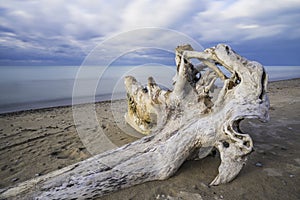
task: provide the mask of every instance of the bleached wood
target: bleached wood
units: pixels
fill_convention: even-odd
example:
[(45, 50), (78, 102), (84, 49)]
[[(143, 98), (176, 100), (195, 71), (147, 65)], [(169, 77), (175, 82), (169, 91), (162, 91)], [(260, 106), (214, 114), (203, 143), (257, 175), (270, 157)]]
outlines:
[[(74, 165), (41, 177), (24, 182), (15, 187), (8, 189), (1, 193), (0, 198), (59, 199), (85, 199), (103, 195), (116, 190), (152, 180), (163, 180), (173, 175), (186, 159), (197, 150), (200, 158), (206, 157), (213, 147), (220, 151), (221, 161), (217, 177), (210, 184), (215, 185), (228, 182), (235, 178), (245, 163), (248, 154), (252, 152), (253, 144), (251, 137), (247, 134), (241, 133), (239, 126), (240, 121), (246, 118), (257, 118), (263, 121), (268, 120), (269, 101), (266, 93), (267, 85), (267, 76), (262, 65), (253, 61), (249, 61), (235, 53), (228, 45), (220, 44), (213, 48), (207, 49), (203, 52), (195, 52), (190, 45), (183, 45), (176, 48), (176, 57), (177, 73), (174, 79), (174, 87), (172, 91), (162, 90), (155, 82), (153, 78), (149, 78), (146, 89), (133, 77), (126, 77), (125, 82), (128, 98), (128, 111), (125, 117), (127, 122), (138, 131), (148, 135), (135, 142), (126, 145), (117, 149), (97, 155)], [(214, 88), (214, 84), (217, 78), (225, 82), (214, 102), (211, 98), (211, 92)], [(231, 77), (226, 77), (218, 65), (224, 66), (231, 73)], [(189, 59), (196, 58), (203, 62), (195, 68)], [(200, 72), (205, 68), (209, 69), (205, 73)]]

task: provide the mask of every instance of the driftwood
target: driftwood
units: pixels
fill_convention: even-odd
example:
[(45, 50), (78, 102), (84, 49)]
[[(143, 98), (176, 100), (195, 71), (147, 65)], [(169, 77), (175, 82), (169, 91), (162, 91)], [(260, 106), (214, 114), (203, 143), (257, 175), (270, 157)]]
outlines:
[[(221, 162), (218, 175), (210, 184), (215, 185), (228, 182), (235, 178), (240, 171), (253, 147), (253, 143), (249, 135), (241, 132), (238, 125), (244, 118), (257, 118), (263, 121), (268, 120), (269, 101), (266, 93), (267, 81), (267, 76), (261, 64), (253, 61), (249, 61), (235, 53), (229, 46), (221, 44), (213, 48), (207, 49), (203, 52), (195, 52), (190, 45), (179, 46), (176, 50), (177, 73), (174, 79), (174, 89), (170, 91), (161, 89), (155, 82), (153, 78), (149, 78), (147, 87), (143, 87), (134, 77), (125, 77), (125, 83), (128, 99), (128, 112), (125, 117), (127, 122), (138, 131), (148, 135), (139, 140), (116, 149), (92, 157), (86, 160), (51, 173), (22, 183), (12, 188), (3, 191), (0, 197), (4, 198), (69, 199), (87, 199), (103, 195), (116, 190), (152, 180), (163, 180), (173, 175), (185, 160), (191, 156), (194, 152), (198, 152), (199, 158), (206, 157), (214, 147), (220, 152)], [(214, 101), (211, 96), (211, 92), (214, 88), (215, 82), (219, 77), (223, 81), (223, 85)], [(194, 66), (190, 61), (191, 57), (201, 60), (200, 66)], [(229, 78), (220, 69), (220, 64), (232, 74)]]

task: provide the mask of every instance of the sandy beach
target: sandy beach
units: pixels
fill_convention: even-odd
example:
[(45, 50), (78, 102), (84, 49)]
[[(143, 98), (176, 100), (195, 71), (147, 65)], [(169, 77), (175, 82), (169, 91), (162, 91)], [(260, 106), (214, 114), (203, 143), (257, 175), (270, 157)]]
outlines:
[[(201, 199), (205, 200), (220, 199), (300, 199), (300, 117), (300, 79), (287, 80), (269, 83), (270, 113), (270, 122), (262, 123), (256, 120), (246, 120), (242, 122), (241, 130), (246, 133), (250, 134), (254, 142), (255, 150), (249, 157), (247, 163), (237, 178), (230, 183), (218, 186), (210, 187), (208, 185), (216, 175), (220, 160), (218, 154), (209, 156), (201, 160), (186, 161), (175, 175), (166, 181), (153, 181), (118, 191), (97, 199), (105, 200), (130, 199), (134, 200), (143, 199), (190, 199)], [(97, 146), (87, 146), (82, 140), (76, 129), (78, 124), (74, 123), (72, 106), (59, 107), (17, 112), (0, 115), (0, 190), (6, 188), (35, 177), (40, 176), (85, 159), (96, 153), (105, 150)], [(127, 107), (125, 99), (112, 102), (102, 102), (96, 103), (95, 108), (98, 122), (102, 132), (115, 146), (121, 146), (137, 139), (141, 136), (125, 124), (123, 117)], [(82, 126), (81, 129), (89, 133), (83, 140), (90, 141), (96, 141), (99, 128)], [(78, 105), (77, 108), (84, 110), (86, 105)]]

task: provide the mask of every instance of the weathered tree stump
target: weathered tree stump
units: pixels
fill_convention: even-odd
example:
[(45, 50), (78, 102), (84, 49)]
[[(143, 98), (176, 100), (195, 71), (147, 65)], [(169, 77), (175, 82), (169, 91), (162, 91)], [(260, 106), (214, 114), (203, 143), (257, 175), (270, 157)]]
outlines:
[[(177, 73), (174, 79), (174, 89), (170, 91), (163, 90), (155, 82), (153, 78), (149, 78), (147, 87), (143, 87), (134, 77), (126, 77), (125, 82), (128, 99), (128, 112), (125, 117), (127, 122), (138, 131), (148, 135), (139, 140), (116, 149), (97, 155), (86, 160), (51, 173), (22, 183), (12, 188), (7, 189), (0, 194), (0, 198), (7, 198), (16, 199), (20, 198), (53, 199), (87, 199), (106, 194), (110, 192), (152, 180), (163, 180), (173, 175), (185, 160), (197, 150), (200, 158), (206, 157), (214, 147), (220, 152), (221, 160), (217, 177), (210, 184), (215, 185), (228, 182), (235, 178), (242, 168), (248, 155), (252, 151), (253, 143), (249, 135), (241, 132), (238, 125), (244, 118), (257, 118), (263, 121), (268, 120), (269, 101), (266, 93), (267, 81), (267, 76), (262, 65), (253, 61), (249, 61), (235, 53), (228, 45), (220, 44), (213, 48), (206, 49), (203, 53), (194, 51), (190, 45), (184, 45), (176, 48), (176, 55)], [(211, 92), (214, 88), (214, 84), (217, 78), (221, 79), (224, 83), (215, 101), (212, 100)], [(201, 65), (195, 67), (190, 61), (191, 57), (201, 60)], [(220, 69), (220, 64), (232, 74), (229, 78)], [(205, 73), (200, 73), (205, 69)]]

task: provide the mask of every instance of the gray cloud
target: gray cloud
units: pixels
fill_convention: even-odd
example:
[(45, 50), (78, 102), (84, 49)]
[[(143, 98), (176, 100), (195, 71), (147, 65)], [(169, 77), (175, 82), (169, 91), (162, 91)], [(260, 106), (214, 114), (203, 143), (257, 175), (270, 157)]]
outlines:
[(226, 1), (211, 1), (208, 3), (205, 11), (198, 12), (193, 18), (192, 22), (186, 24), (183, 28), (183, 30), (190, 30), (189, 34), (198, 35), (201, 40), (206, 41), (214, 41), (218, 40), (229, 41), (241, 41), (260, 38), (269, 38), (274, 36), (281, 35), (285, 37), (289, 37), (288, 32), (291, 27), (299, 29), (300, 25), (298, 18), (299, 18), (300, 2), (291, 0), (283, 1), (266, 1), (254, 0), (250, 1), (244, 0), (240, 0), (230, 4)]
[[(243, 52), (247, 53), (251, 52), (251, 45), (258, 41), (260, 45), (273, 45), (275, 49), (277, 40), (285, 46), (286, 51), (296, 50), (295, 43), (300, 44), (300, 2), (296, 0), (268, 0), (264, 1), (254, 0), (239, 0), (230, 2), (221, 0), (209, 1), (186, 0), (178, 1), (167, 0), (163, 2), (146, 0), (142, 1), (138, 0), (128, 1), (123, 0), (101, 1), (97, 0), (83, 1), (77, 0), (67, 1), (53, 0), (49, 1), (45, 0), (38, 1), (34, 0), (23, 1), (13, 0), (2, 0), (0, 4), (0, 50), (1, 56), (0, 64), (29, 64), (46, 62), (56, 64), (80, 64), (86, 55), (100, 43), (122, 32), (144, 27), (157, 27), (173, 29), (189, 35), (205, 46), (219, 42), (226, 42), (234, 45)], [(115, 42), (113, 47), (107, 47), (121, 50), (124, 46), (146, 38), (132, 35), (123, 43)], [(173, 38), (157, 36), (151, 45), (158, 45), (163, 43), (174, 42), (168, 48), (178, 44)], [(287, 58), (287, 64), (299, 64), (299, 59), (286, 52), (280, 52), (293, 57)], [(271, 58), (265, 58), (267, 63), (276, 64), (276, 59), (272, 62)], [(257, 54), (262, 53), (257, 49)]]

